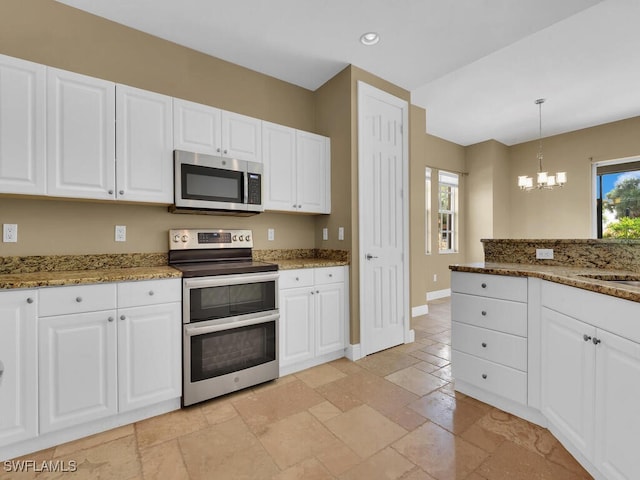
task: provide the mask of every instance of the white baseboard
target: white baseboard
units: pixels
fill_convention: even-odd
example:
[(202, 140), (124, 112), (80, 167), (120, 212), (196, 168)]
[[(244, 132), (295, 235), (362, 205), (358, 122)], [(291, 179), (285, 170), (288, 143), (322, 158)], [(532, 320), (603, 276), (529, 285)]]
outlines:
[(427, 315), (429, 312), (428, 306), (426, 303), (425, 305), (421, 305), (414, 307), (412, 307), (411, 312), (412, 318), (419, 317), (417, 316)]
[(440, 299), (441, 298), (445, 298), (451, 296), (451, 290), (450, 288), (448, 289), (439, 290), (437, 291), (427, 292), (427, 301)]
[(361, 345), (359, 344), (349, 344), (346, 350), (346, 356), (349, 360), (354, 361), (356, 361), (362, 358)]

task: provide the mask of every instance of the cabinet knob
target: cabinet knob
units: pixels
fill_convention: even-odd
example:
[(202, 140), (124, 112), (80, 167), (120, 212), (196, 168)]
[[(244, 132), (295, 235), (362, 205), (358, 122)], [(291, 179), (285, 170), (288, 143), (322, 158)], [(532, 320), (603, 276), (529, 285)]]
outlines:
[(120, 194), (118, 195), (124, 195), (124, 190), (120, 190), (118, 193)]
[(487, 374), (482, 374), (482, 378), (485, 379), (487, 379)]
[(317, 291), (314, 293), (319, 294), (319, 290), (315, 290)]
[(110, 316), (109, 318), (108, 316), (108, 322), (112, 322), (114, 321), (114, 317)]
[(295, 281), (299, 281), (299, 277), (297, 277), (296, 276)]
[(328, 276), (331, 278), (333, 277), (333, 274), (330, 273)]
[(291, 206), (294, 208), (297, 208), (297, 205), (295, 204)]
[(481, 286), (482, 288), (486, 288), (487, 286), (487, 284), (486, 283), (482, 283)]
[(587, 335), (588, 334), (585, 334), (583, 335), (583, 339), (584, 341), (588, 341), (592, 340), (592, 337)]
[(114, 192), (111, 188), (109, 191), (108, 189), (108, 194), (111, 195), (113, 195)]
[(297, 208), (300, 208), (298, 209), (302, 208), (302, 205), (298, 204), (300, 205), (297, 205)]
[(26, 303), (32, 304), (34, 302), (33, 298), (29, 297), (28, 297), (26, 301), (28, 302)]
[(126, 320), (126, 316), (125, 315), (121, 315), (120, 318), (121, 322), (122, 321)]
[(314, 295), (315, 292), (313, 291), (309, 292), (312, 294), (310, 295)]
[(82, 297), (78, 296), (79, 297), (75, 297), (77, 298), (75, 299), (77, 303), (83, 302), (81, 301), (83, 300)]
[(602, 342), (601, 341), (600, 339), (594, 337), (592, 340), (592, 341), (594, 345), (597, 345)]
[(482, 344), (481, 344), (483, 348), (486, 348), (487, 347), (487, 343), (486, 342), (482, 342)]
[(0, 361), (0, 379), (2, 378), (4, 371), (4, 365), (2, 361)]
[(226, 149), (222, 152), (225, 154), (229, 153), (228, 152), (228, 150)]
[(487, 312), (485, 311), (481, 311), (481, 315), (484, 316), (488, 315), (487, 314)]
[(154, 291), (152, 290), (151, 290), (147, 293), (151, 296), (155, 295), (154, 294)]
[(218, 148), (215, 150), (219, 153), (221, 150), (222, 149)]

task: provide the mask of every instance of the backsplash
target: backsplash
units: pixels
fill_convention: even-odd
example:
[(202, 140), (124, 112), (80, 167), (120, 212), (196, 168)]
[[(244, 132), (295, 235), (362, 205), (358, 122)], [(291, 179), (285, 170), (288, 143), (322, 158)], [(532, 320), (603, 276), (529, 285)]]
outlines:
[[(640, 240), (579, 239), (482, 239), (485, 262), (529, 264), (582, 267), (587, 268), (600, 268), (629, 270), (640, 273)], [(536, 259), (536, 249), (553, 249), (553, 259)]]
[(44, 272), (88, 270), (110, 269), (134, 267), (146, 267), (167, 266), (169, 257), (166, 253), (142, 253), (118, 254), (72, 255), (28, 256), (12, 256), (0, 257), (0, 274), (14, 274)]

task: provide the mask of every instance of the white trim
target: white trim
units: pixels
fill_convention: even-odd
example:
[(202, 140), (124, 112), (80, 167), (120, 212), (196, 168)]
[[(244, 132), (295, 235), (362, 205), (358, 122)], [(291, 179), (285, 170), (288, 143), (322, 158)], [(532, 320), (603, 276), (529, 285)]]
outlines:
[(343, 349), (332, 352), (304, 361), (282, 367), (280, 367), (279, 372), (280, 377), (288, 375), (323, 364), (345, 357), (346, 349)]
[[(362, 145), (364, 144), (363, 138), (361, 109), (365, 96), (369, 95), (397, 106), (402, 109), (402, 171), (403, 253), (402, 257), (404, 289), (403, 306), (404, 337), (406, 342), (415, 335), (410, 329), (410, 320), (408, 316), (410, 308), (409, 288), (410, 284), (409, 271), (409, 259), (410, 255), (409, 244), (409, 132), (409, 106), (408, 102), (380, 89), (374, 87), (362, 81), (357, 81), (358, 153), (358, 171), (361, 171), (364, 161)], [(365, 324), (360, 318), (360, 353), (358, 358), (362, 358), (362, 352), (366, 351), (366, 339)], [(363, 205), (365, 201), (360, 183), (362, 177), (359, 174), (358, 183), (358, 195), (359, 205)], [(359, 300), (361, 306), (365, 303), (364, 294), (364, 282), (360, 281)], [(363, 217), (358, 211), (358, 226), (359, 232), (364, 232)], [(359, 261), (359, 279), (364, 278), (364, 262)], [(363, 253), (363, 236), (359, 235), (358, 253)]]
[(435, 300), (443, 298), (450, 297), (451, 295), (451, 289), (449, 288), (450, 289), (446, 289), (435, 291), (427, 292), (427, 301)]
[(346, 351), (346, 358), (347, 358), (352, 361), (356, 361), (362, 358), (362, 355), (361, 344), (351, 344), (347, 346)]
[(421, 305), (414, 307), (412, 307), (412, 318), (418, 317), (419, 316), (426, 315), (429, 313), (429, 309), (427, 304), (423, 305)]

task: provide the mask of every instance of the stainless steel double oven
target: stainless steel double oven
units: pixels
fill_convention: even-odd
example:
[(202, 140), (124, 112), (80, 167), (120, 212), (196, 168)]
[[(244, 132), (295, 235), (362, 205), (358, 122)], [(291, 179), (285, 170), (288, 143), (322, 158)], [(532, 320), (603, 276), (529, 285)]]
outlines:
[(251, 257), (253, 242), (251, 230), (170, 230), (169, 263), (183, 273), (183, 405), (186, 406), (277, 378), (279, 374), (278, 355), (278, 278), (277, 265), (263, 262), (254, 262)]

